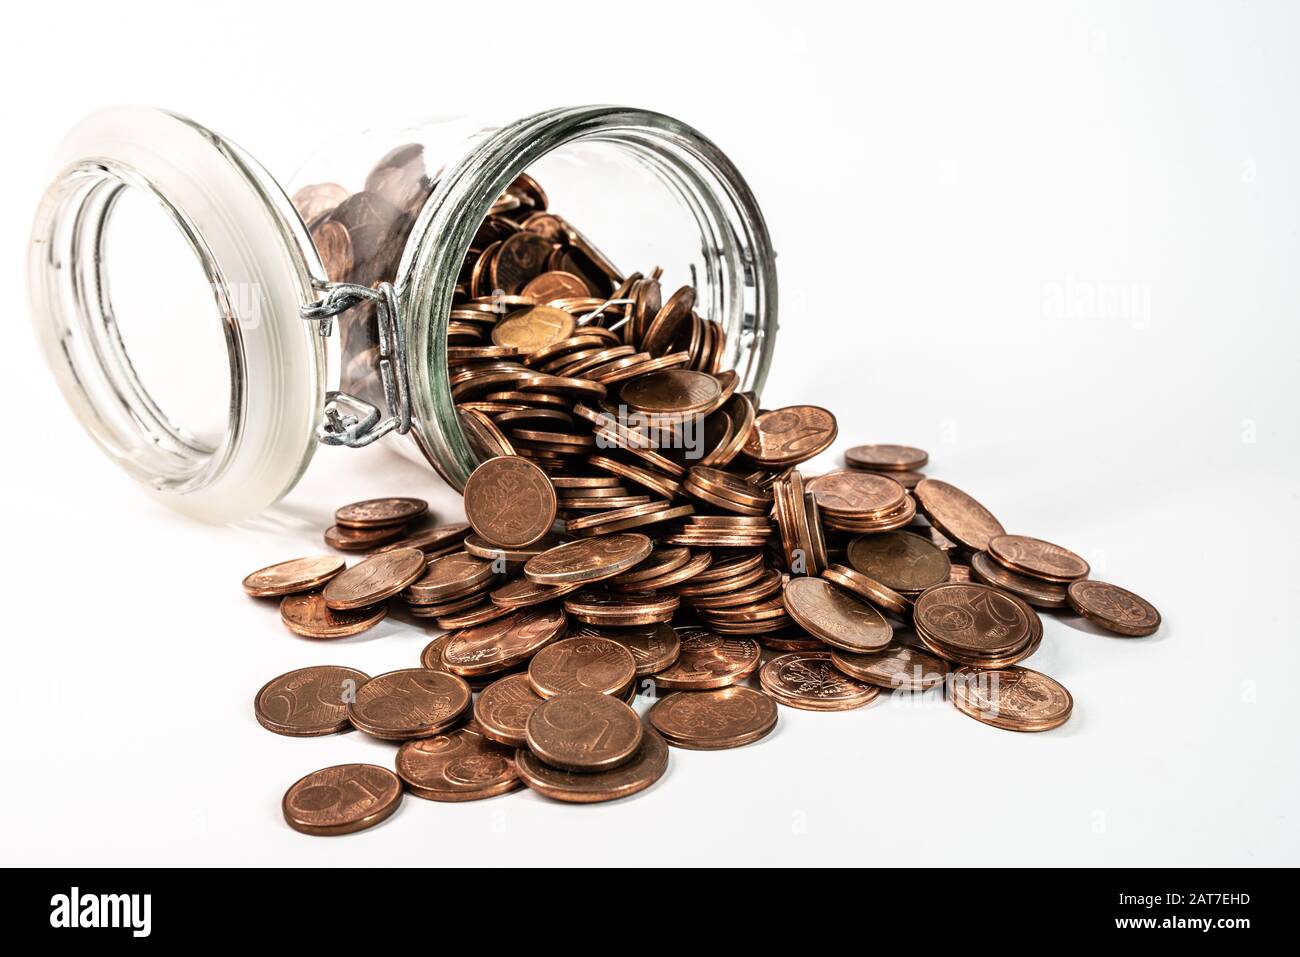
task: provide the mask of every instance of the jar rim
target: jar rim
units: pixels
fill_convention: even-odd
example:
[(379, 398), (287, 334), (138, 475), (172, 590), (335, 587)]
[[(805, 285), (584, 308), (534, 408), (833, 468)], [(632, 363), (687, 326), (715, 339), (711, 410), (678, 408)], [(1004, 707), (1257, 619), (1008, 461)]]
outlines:
[(549, 153), (579, 141), (608, 143), (632, 152), (652, 164), (690, 206), (705, 237), (705, 251), (716, 258), (717, 302), (735, 354), (748, 353), (749, 360), (741, 374), (742, 390), (760, 392), (768, 374), (777, 327), (777, 286), (774, 251), (761, 211), (745, 180), (720, 148), (693, 128), (662, 113), (618, 106), (596, 105), (554, 109), (525, 117), (488, 135), (441, 176), (415, 223), (399, 266), (397, 288), (403, 304), (413, 423), (412, 432), (426, 457), (452, 487), (460, 489), (478, 462), (458, 421), (443, 350), (456, 279), (475, 234), (496, 200), (518, 176)]
[[(91, 437), (124, 471), (162, 496), (167, 505), (212, 522), (248, 518), (282, 497), (297, 481), (314, 453), (325, 388), (325, 346), (299, 313), (325, 272), (301, 221), (274, 178), (237, 146), (190, 120), (162, 110), (127, 106), (103, 108), (87, 116), (71, 130), (55, 154), (56, 173), (38, 208), (32, 228), (28, 266), (30, 310), (46, 360), (67, 402)], [(133, 370), (128, 350), (117, 335), (103, 253), (105, 229), (120, 194), (135, 189), (157, 201), (190, 247), (211, 287), (230, 362), (230, 406), (224, 436), (213, 446), (191, 442), (163, 414)]]

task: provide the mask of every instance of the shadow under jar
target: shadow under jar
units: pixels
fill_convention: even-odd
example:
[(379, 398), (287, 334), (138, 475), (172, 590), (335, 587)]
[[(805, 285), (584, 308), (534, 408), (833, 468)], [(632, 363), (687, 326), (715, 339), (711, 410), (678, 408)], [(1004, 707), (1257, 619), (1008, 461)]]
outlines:
[[(491, 347), (494, 327), (537, 305), (569, 314), (576, 333), (599, 326), (605, 339), (630, 339), (639, 320), (681, 285), (694, 287), (694, 312), (656, 352), (690, 352), (689, 367), (735, 371), (737, 391), (760, 392), (773, 354), (778, 312), (774, 255), (761, 213), (739, 172), (716, 146), (693, 129), (661, 113), (593, 105), (553, 110), (498, 125), (460, 118), (337, 140), (306, 163), (285, 188), (239, 147), (196, 123), (163, 111), (135, 107), (98, 110), (73, 129), (56, 154), (56, 174), (38, 209), (30, 246), (29, 277), (34, 320), (50, 367), (83, 426), (111, 457), (173, 507), (209, 521), (244, 520), (275, 502), (295, 485), (319, 442), (360, 447), (389, 436), (422, 456), (456, 489), (491, 451), (464, 423), (452, 380), (469, 347)], [(192, 281), (183, 294), (170, 286), (184, 272)], [(150, 215), (126, 215), (133, 202)]]

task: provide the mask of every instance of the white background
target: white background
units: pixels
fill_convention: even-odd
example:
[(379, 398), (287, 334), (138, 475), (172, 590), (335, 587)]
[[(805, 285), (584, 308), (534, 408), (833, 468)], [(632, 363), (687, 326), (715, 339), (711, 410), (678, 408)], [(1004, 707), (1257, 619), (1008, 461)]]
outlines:
[[(370, 3), (254, 4), (24, 4), (11, 9), (0, 72), (6, 145), (0, 152), (0, 271), (12, 303), (5, 313), (9, 426), (3, 452), (5, 711), (0, 823), (5, 864), (499, 864), (503, 863), (1298, 864), (1296, 555), (1300, 317), (1300, 22), (1284, 3), (687, 4), (400, 4)], [(347, 760), (391, 761), (393, 748), (358, 734), (302, 741), (268, 734), (252, 720), (251, 696), (266, 679), (300, 665), (339, 662), (373, 673), (413, 665), (428, 635), (396, 622), (344, 643), (311, 643), (288, 635), (272, 607), (242, 597), (238, 581), (255, 566), (314, 550), (333, 506), (374, 493), (421, 493), (451, 518), (460, 503), (426, 473), (385, 452), (324, 452), (283, 507), (248, 527), (212, 528), (177, 518), (142, 495), (85, 440), (38, 357), (21, 293), (27, 229), (56, 142), (88, 110), (112, 102), (167, 106), (228, 135), (286, 178), (329, 132), (424, 115), (483, 111), (512, 114), (578, 102), (623, 102), (679, 115), (723, 145), (755, 188), (780, 254), (782, 337), (765, 405), (812, 401), (838, 412), (842, 439), (808, 470), (834, 466), (848, 444), (905, 441), (931, 450), (931, 471), (973, 492), (1015, 532), (1039, 535), (1081, 551), (1100, 577), (1136, 589), (1163, 610), (1166, 625), (1154, 639), (1119, 640), (1052, 616), (1033, 666), (1061, 680), (1076, 697), (1073, 720), (1049, 735), (1016, 735), (976, 724), (944, 704), (912, 709), (883, 699), (865, 710), (825, 716), (782, 708), (777, 733), (755, 746), (718, 754), (673, 751), (667, 779), (637, 798), (593, 808), (556, 805), (527, 792), (462, 806), (411, 800), (383, 827), (335, 841), (297, 835), (280, 821), (280, 795), (301, 773)]]

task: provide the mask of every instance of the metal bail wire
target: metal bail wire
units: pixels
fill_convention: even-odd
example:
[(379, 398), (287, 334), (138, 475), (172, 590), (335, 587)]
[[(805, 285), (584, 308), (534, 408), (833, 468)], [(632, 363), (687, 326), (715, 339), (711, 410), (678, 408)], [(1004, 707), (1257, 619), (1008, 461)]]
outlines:
[(405, 335), (396, 292), (392, 284), (385, 281), (376, 288), (346, 283), (323, 283), (316, 287), (325, 293), (324, 298), (303, 306), (300, 313), (304, 321), (317, 322), (321, 337), (331, 336), (334, 326), (334, 318), (360, 302), (375, 302), (379, 340), (379, 368), (389, 417), (381, 420), (382, 411), (370, 403), (340, 390), (326, 392), (324, 412), (325, 420), (318, 429), (317, 436), (322, 443), (357, 448), (367, 446), (390, 432), (405, 434), (411, 426), (411, 411), (405, 357)]

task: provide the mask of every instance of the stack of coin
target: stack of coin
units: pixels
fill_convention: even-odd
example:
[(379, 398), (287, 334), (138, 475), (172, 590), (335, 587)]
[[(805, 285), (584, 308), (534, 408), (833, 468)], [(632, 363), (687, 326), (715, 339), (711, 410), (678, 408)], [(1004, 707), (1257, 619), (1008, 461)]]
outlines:
[[(927, 453), (901, 445), (856, 446), (846, 453), (846, 468), (805, 476), (800, 466), (828, 448), (839, 434), (833, 413), (808, 404), (762, 411), (734, 372), (720, 370), (727, 342), (722, 326), (697, 314), (691, 287), (663, 294), (659, 270), (623, 276), (591, 243), (552, 211), (538, 184), (523, 176), (512, 185), (472, 242), (449, 318), (450, 387), (468, 440), (482, 461), (464, 485), (466, 524), (414, 527), (427, 508), (418, 498), (375, 499), (340, 508), (327, 541), (372, 554), (351, 568), (328, 556), (295, 560), (248, 575), (245, 591), (289, 603), (284, 622), (302, 635), (342, 637), (375, 623), (395, 601), (413, 618), (442, 628), (412, 668), (371, 678), (346, 668), (309, 669), (273, 680), (257, 697), (258, 721), (280, 734), (325, 734), (352, 727), (401, 745), (394, 766), (408, 792), (437, 801), (490, 797), (523, 784), (555, 799), (590, 803), (636, 792), (663, 776), (669, 746), (705, 750), (747, 745), (772, 731), (780, 705), (812, 711), (854, 710), (878, 698), (881, 688), (915, 693), (942, 685), (955, 674), (996, 677), (1004, 683), (966, 687), (952, 696), (956, 709), (994, 727), (1043, 731), (1069, 718), (1066, 689), (1020, 665), (1043, 641), (1044, 627), (1034, 608), (1067, 608), (1121, 635), (1150, 634), (1160, 623), (1156, 610), (1132, 592), (1090, 580), (1088, 563), (1067, 549), (1007, 531), (989, 511), (955, 486), (923, 475)], [(286, 798), (286, 819), (316, 834), (373, 821), (386, 812), (386, 799), (357, 807), (360, 823), (306, 813), (319, 785), (299, 783)], [(410, 155), (391, 155), (369, 185), (404, 196), (427, 188)], [(315, 223), (342, 250), (337, 224), (364, 241), (366, 207), (352, 196)], [(322, 777), (372, 781), (386, 796), (388, 780), (367, 765)], [(640, 690), (659, 698), (642, 721), (630, 706)]]
[(1000, 669), (1023, 660), (1036, 650), (1043, 636), (1042, 619), (1024, 602), (1015, 596), (978, 583), (947, 583), (928, 589), (919, 596), (915, 604), (913, 623), (918, 637), (929, 650), (945, 660), (983, 669)]
[(413, 523), (427, 512), (427, 502), (414, 498), (380, 498), (353, 503), (338, 509), (335, 514), (335, 524), (324, 532), (325, 542), (332, 547), (346, 551), (367, 551), (400, 539), (414, 529)]

